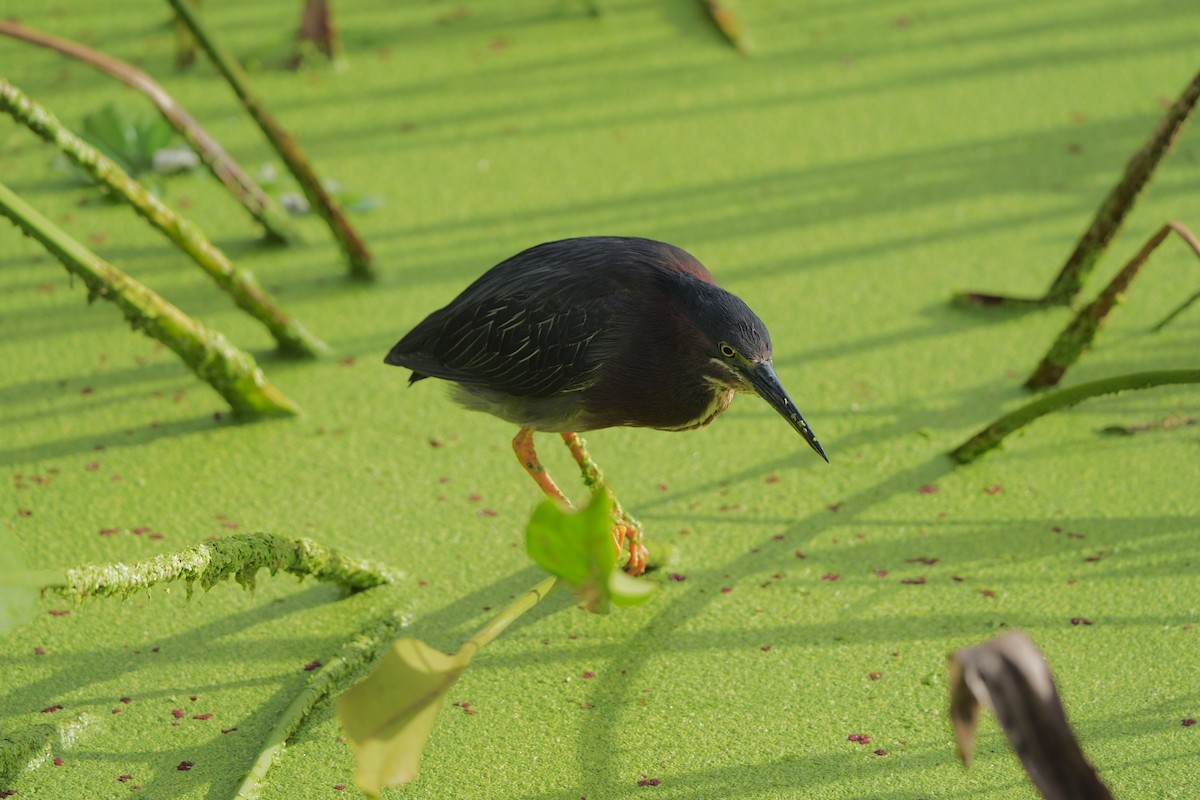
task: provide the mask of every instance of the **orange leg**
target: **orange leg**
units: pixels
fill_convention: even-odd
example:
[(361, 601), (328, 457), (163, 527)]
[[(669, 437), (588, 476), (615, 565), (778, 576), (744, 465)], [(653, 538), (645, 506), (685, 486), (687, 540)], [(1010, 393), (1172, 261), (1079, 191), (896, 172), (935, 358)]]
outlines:
[(534, 428), (522, 427), (513, 440), (513, 448), (522, 465), (548, 497), (561, 502), (569, 508), (575, 508), (571, 502), (559, 488), (539, 461), (536, 454), (533, 441)]
[[(613, 529), (613, 535), (618, 554), (628, 540), (629, 558), (625, 568), (630, 575), (641, 575), (645, 570), (649, 552), (643, 542), (643, 530), (640, 522), (627, 513), (614, 498), (614, 514), (616, 518)], [(598, 467), (587, 452), (585, 442), (577, 433), (570, 432), (560, 434), (581, 469), (585, 483), (590, 489), (603, 484), (603, 476)]]

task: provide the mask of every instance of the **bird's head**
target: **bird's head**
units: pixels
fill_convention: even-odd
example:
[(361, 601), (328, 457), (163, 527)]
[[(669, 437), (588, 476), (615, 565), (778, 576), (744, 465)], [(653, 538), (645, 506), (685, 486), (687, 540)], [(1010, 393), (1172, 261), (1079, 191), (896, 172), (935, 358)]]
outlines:
[(772, 365), (773, 348), (767, 328), (754, 312), (737, 296), (711, 285), (693, 297), (692, 318), (702, 334), (711, 369), (706, 372), (706, 377), (724, 388), (758, 395), (788, 421), (818, 455), (828, 462), (828, 458), (812, 430), (782, 385)]

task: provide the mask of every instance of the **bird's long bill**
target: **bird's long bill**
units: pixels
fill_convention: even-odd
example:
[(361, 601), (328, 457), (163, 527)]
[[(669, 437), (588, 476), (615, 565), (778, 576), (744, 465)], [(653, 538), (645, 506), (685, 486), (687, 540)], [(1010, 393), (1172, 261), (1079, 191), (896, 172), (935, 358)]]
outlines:
[(801, 434), (813, 450), (827, 462), (828, 458), (810, 427), (780, 382), (772, 366), (768, 361), (756, 365), (744, 374), (761, 397), (790, 422), (793, 427)]

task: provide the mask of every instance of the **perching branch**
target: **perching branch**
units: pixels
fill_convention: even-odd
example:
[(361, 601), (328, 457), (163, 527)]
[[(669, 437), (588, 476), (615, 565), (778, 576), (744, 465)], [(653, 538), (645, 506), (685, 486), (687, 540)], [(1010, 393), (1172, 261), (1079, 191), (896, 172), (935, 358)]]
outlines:
[(1168, 154), (1179, 132), (1193, 111), (1200, 96), (1200, 73), (1198, 73), (1167, 112), (1146, 143), (1128, 162), (1121, 179), (1104, 200), (1087, 229), (1045, 295), (1039, 298), (1022, 298), (975, 292), (962, 293), (955, 299), (979, 306), (1038, 307), (1070, 304), (1079, 292), (1163, 158)]
[(67, 129), (45, 108), (33, 102), (16, 87), (0, 77), (0, 110), (8, 113), (43, 139), (54, 145), (74, 163), (105, 185), (191, 257), (242, 309), (265, 325), (277, 342), (280, 352), (289, 355), (313, 357), (325, 351), (326, 346), (306, 331), (299, 322), (289, 317), (247, 271), (234, 267), (222, 251), (210, 242), (196, 226), (178, 215), (110, 159)]
[(1064, 389), (1041, 397), (998, 419), (949, 453), (954, 460), (963, 464), (969, 463), (998, 446), (1004, 438), (1042, 416), (1058, 410), (1070, 407), (1092, 397), (1124, 391), (1152, 388), (1157, 386), (1200, 383), (1200, 369), (1185, 369), (1137, 373), (1099, 380)]
[(238, 98), (271, 143), (296, 179), (310, 204), (327, 223), (347, 259), (351, 276), (358, 279), (373, 279), (372, 260), (369, 251), (337, 203), (324, 188), (297, 142), (275, 121), (259, 98), (251, 92), (248, 79), (236, 59), (223, 48), (201, 23), (198, 17), (184, 0), (169, 0), (178, 17), (187, 25), (216, 67), (233, 89)]
[(71, 274), (79, 276), (88, 288), (89, 300), (100, 297), (116, 304), (132, 326), (164, 344), (174, 352), (202, 379), (209, 383), (229, 404), (234, 413), (243, 416), (276, 416), (297, 414), (298, 407), (268, 381), (252, 357), (232, 344), (222, 335), (195, 321), (155, 292), (97, 256), (27, 204), (6, 186), (0, 183), (0, 215), (7, 217), (25, 234), (37, 240), (64, 265)]
[(0, 33), (36, 45), (41, 46), (82, 61), (140, 91), (154, 104), (162, 115), (183, 137), (215, 177), (230, 191), (265, 230), (269, 238), (279, 242), (295, 242), (300, 238), (285, 213), (240, 167), (185, 109), (148, 75), (130, 64), (77, 43), (26, 28), (12, 20), (0, 20)]
[[(1182, 223), (1173, 221), (1166, 224), (1151, 237), (1092, 303), (1080, 310), (1074, 319), (1061, 333), (1025, 384), (1026, 388), (1034, 390), (1057, 385), (1065, 372), (1091, 343), (1113, 307), (1121, 300), (1133, 279), (1157, 247), (1174, 231), (1189, 244), (1195, 254), (1200, 258), (1200, 243)], [(1159, 328), (1187, 307), (1186, 303), (1160, 324)]]

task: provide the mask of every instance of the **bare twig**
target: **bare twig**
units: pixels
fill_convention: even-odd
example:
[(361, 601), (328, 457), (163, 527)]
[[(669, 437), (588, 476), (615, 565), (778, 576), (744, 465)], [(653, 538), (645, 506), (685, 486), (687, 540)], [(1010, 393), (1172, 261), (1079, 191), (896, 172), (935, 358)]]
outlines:
[(337, 203), (323, 186), (297, 142), (275, 121), (257, 95), (252, 93), (245, 73), (234, 57), (225, 50), (208, 31), (184, 0), (168, 0), (182, 21), (187, 25), (216, 67), (233, 89), (238, 98), (271, 143), (296, 179), (312, 207), (327, 223), (347, 259), (351, 276), (358, 279), (373, 279), (372, 259), (369, 251)]
[(169, 123), (178, 131), (196, 152), (214, 176), (232, 193), (260, 224), (271, 239), (280, 242), (297, 241), (298, 237), (285, 212), (253, 181), (215, 140), (156, 82), (144, 72), (125, 62), (77, 43), (27, 28), (11, 20), (0, 20), (0, 34), (45, 47), (79, 60), (108, 74), (145, 94)]
[[(1186, 241), (1199, 258), (1200, 244), (1182, 223), (1171, 221), (1156, 231), (1094, 301), (1079, 311), (1070, 324), (1064, 329), (1026, 382), (1024, 387), (1034, 390), (1057, 385), (1065, 372), (1092, 342), (1112, 309), (1123, 297), (1131, 282), (1154, 251), (1173, 231)], [(1160, 327), (1185, 308), (1186, 304), (1160, 323)]]
[(1198, 73), (1168, 110), (1146, 143), (1128, 162), (1121, 179), (1104, 200), (1087, 229), (1045, 295), (1039, 298), (1022, 298), (975, 292), (959, 294), (956, 300), (979, 306), (1040, 307), (1070, 304), (1079, 292), (1163, 158), (1168, 154), (1179, 132), (1193, 111), (1200, 96), (1200, 73)]

